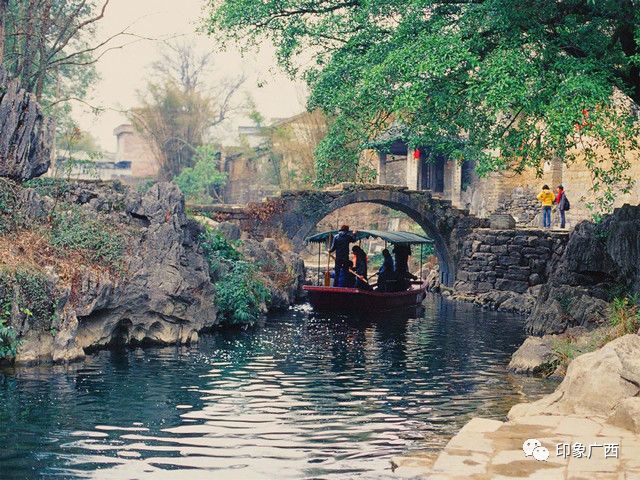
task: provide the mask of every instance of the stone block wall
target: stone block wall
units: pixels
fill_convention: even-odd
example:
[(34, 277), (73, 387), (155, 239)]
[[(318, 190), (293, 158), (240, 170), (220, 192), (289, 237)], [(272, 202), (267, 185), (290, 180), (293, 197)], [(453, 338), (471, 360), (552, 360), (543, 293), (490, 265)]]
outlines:
[(530, 289), (547, 282), (554, 259), (562, 255), (569, 236), (563, 232), (553, 232), (531, 229), (506, 230), (476, 229), (464, 240), (457, 271), (455, 291), (471, 294), (480, 294), (492, 291), (513, 292), (519, 294), (532, 293)]
[(541, 210), (540, 202), (536, 199), (539, 192), (530, 187), (516, 187), (508, 194), (503, 196), (499, 203), (494, 213), (507, 213), (513, 216), (517, 223), (524, 226), (539, 226), (541, 222), (540, 216)]

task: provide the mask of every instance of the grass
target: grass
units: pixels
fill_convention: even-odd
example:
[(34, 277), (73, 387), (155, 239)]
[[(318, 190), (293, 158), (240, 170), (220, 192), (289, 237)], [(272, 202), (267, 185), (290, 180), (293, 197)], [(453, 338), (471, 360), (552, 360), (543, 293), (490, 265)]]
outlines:
[(640, 332), (640, 295), (635, 295), (615, 297), (610, 305), (610, 319), (608, 325), (579, 336), (567, 336), (555, 339), (553, 343), (553, 349), (557, 359), (549, 373), (554, 373), (556, 366), (565, 371), (571, 361), (581, 355), (597, 350), (616, 338), (629, 334), (634, 334)]
[(70, 208), (53, 214), (49, 236), (51, 245), (62, 254), (70, 250), (81, 250), (87, 252), (91, 260), (102, 263), (111, 267), (118, 267), (124, 253), (124, 240), (121, 234), (115, 232), (113, 228), (102, 219), (87, 215), (76, 205)]

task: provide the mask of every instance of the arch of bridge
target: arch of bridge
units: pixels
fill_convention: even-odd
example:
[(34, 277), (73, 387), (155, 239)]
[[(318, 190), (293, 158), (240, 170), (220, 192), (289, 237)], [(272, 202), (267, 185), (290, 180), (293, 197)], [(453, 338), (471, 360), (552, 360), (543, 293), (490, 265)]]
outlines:
[(319, 222), (330, 213), (345, 206), (358, 203), (375, 203), (403, 212), (418, 224), (433, 241), (440, 268), (441, 279), (444, 284), (451, 286), (455, 280), (457, 249), (452, 233), (461, 218), (468, 216), (468, 212), (452, 207), (450, 202), (433, 198), (429, 192), (418, 191), (396, 188), (365, 188), (340, 191), (302, 192), (289, 192), (282, 195), (284, 203), (282, 221), (282, 228), (292, 241), (295, 249), (299, 251), (304, 245), (304, 239), (312, 233)]

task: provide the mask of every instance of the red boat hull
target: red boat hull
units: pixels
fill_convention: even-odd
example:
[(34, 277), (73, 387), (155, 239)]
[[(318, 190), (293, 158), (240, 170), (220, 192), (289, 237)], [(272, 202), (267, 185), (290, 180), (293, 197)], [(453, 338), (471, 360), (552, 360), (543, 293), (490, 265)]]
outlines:
[(394, 311), (400, 311), (420, 305), (426, 296), (426, 284), (412, 286), (410, 290), (399, 292), (386, 292), (368, 291), (352, 288), (347, 288), (316, 286), (302, 286), (307, 293), (309, 302), (314, 310), (328, 312), (371, 313)]

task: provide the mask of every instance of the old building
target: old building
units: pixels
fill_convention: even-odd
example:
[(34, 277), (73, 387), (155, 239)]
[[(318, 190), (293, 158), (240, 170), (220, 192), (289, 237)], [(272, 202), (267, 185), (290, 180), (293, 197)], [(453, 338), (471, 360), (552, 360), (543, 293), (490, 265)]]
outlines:
[[(520, 224), (535, 225), (539, 223), (539, 205), (536, 196), (544, 183), (553, 188), (560, 184), (564, 186), (571, 203), (571, 210), (567, 215), (570, 227), (581, 220), (590, 218), (594, 212), (588, 206), (594, 202), (591, 173), (578, 153), (576, 162), (568, 164), (556, 158), (545, 163), (541, 176), (532, 168), (518, 175), (512, 172), (493, 173), (481, 178), (476, 174), (473, 162), (460, 162), (431, 154), (429, 147), (411, 148), (399, 137), (394, 138), (392, 134), (387, 133), (363, 155), (363, 161), (373, 164), (376, 170), (378, 183), (406, 186), (411, 189), (429, 190), (442, 198), (450, 200), (454, 206), (466, 208), (476, 215), (485, 217), (496, 211), (510, 213)], [(618, 195), (614, 206), (620, 206), (626, 203), (640, 204), (640, 186), (637, 182), (630, 193)], [(630, 158), (631, 167), (630, 174), (633, 178), (640, 179), (640, 161), (635, 153), (635, 158)]]
[(155, 178), (159, 172), (160, 166), (160, 162), (157, 155), (147, 140), (139, 133), (135, 129), (132, 124), (122, 124), (114, 129), (114, 134), (117, 140), (116, 162), (131, 162), (131, 176), (135, 178)]
[(228, 175), (228, 182), (222, 194), (226, 203), (243, 203), (259, 201), (266, 196), (273, 195), (283, 190), (310, 188), (315, 177), (315, 164), (314, 153), (318, 144), (326, 132), (326, 118), (319, 112), (304, 112), (292, 117), (274, 120), (269, 126), (241, 126), (238, 130), (240, 146), (226, 147), (223, 152), (221, 166)]

